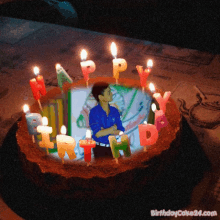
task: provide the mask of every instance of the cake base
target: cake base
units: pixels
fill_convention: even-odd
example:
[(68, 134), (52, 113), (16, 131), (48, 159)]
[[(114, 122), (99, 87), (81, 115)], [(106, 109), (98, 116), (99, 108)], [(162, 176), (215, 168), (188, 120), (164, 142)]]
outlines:
[[(135, 194), (142, 191), (144, 187), (161, 176), (175, 160), (180, 145), (181, 123), (181, 116), (173, 99), (169, 99), (167, 105), (166, 116), (169, 123), (167, 127), (161, 129), (157, 143), (149, 147), (146, 153), (142, 150), (133, 154), (127, 158), (119, 158), (119, 164), (116, 164), (114, 159), (107, 158), (94, 160), (89, 167), (82, 161), (73, 161), (63, 164), (58, 160), (52, 158), (41, 149), (34, 144), (27, 130), (26, 120), (24, 115), (18, 125), (19, 128), (16, 135), (19, 148), (19, 156), (22, 163), (22, 168), (25, 174), (31, 181), (50, 195), (56, 198), (68, 198), (84, 200), (96, 199), (101, 200), (111, 199), (126, 195)], [(48, 99), (52, 98), (56, 95), (60, 94), (60, 90), (56, 88), (49, 92), (41, 100), (42, 104), (46, 103)], [(118, 83), (129, 85), (135, 87), (139, 87), (139, 80), (120, 79)], [(115, 83), (112, 78), (98, 78), (91, 79), (89, 83), (106, 80), (110, 83)], [(31, 112), (38, 112), (38, 106), (36, 103), (31, 108)], [(71, 86), (79, 86), (84, 84), (83, 79)]]

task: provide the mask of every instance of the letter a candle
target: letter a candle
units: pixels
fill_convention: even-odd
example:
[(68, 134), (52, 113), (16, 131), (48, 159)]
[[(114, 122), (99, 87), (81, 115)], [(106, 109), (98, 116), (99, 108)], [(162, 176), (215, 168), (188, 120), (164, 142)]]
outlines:
[(58, 85), (62, 91), (63, 93), (63, 84), (66, 82), (72, 83), (73, 81), (64, 69), (60, 64), (56, 64), (56, 69), (57, 75)]
[(153, 62), (152, 60), (148, 60), (147, 65), (147, 69), (143, 70), (143, 66), (141, 66), (137, 65), (136, 68), (139, 74), (141, 87), (142, 87), (142, 91), (143, 93), (146, 86), (147, 79), (151, 71), (153, 66)]
[(30, 80), (30, 84), (34, 98), (38, 101), (39, 105), (39, 106), (42, 112), (42, 107), (40, 101), (40, 94), (42, 95), (46, 95), (46, 91), (43, 77), (42, 75), (38, 75), (39, 73), (39, 69), (38, 67), (34, 67), (34, 72), (36, 76), (37, 74), (36, 78), (34, 78)]
[(88, 130), (86, 132), (86, 140), (79, 140), (79, 146), (82, 148), (84, 148), (84, 159), (86, 163), (87, 161), (87, 166), (91, 165), (90, 164), (91, 158), (91, 148), (92, 148), (96, 147), (96, 143), (95, 141), (91, 139), (91, 132), (92, 131)]
[(131, 156), (130, 145), (130, 143), (127, 135), (123, 135), (123, 133), (124, 132), (120, 132), (119, 135), (122, 135), (121, 138), (121, 142), (117, 142), (116, 138), (114, 137), (116, 136), (110, 136), (108, 137), (109, 141), (113, 156), (115, 158), (117, 165), (118, 163), (118, 159), (120, 155), (119, 150), (123, 150), (125, 157), (127, 157)]
[(85, 51), (84, 48), (81, 52), (81, 58), (82, 62), (80, 62), (81, 67), (84, 78), (84, 80), (86, 81), (86, 85), (88, 89), (89, 74), (95, 71), (96, 67), (94, 62), (91, 60), (86, 61), (87, 55), (86, 49)]
[[(147, 147), (152, 145), (155, 144), (158, 138), (158, 131), (155, 125), (149, 124), (148, 125), (146, 121), (144, 123), (146, 124), (142, 124), (138, 125), (139, 132), (140, 144), (140, 145), (144, 147), (144, 151), (146, 152), (147, 151)], [(147, 132), (150, 132), (150, 137), (148, 138), (147, 136)]]
[(121, 58), (117, 58), (117, 48), (115, 43), (113, 42), (112, 41), (111, 47), (111, 51), (112, 55), (116, 58), (113, 59), (113, 76), (116, 80), (116, 84), (118, 84), (119, 74), (121, 72), (125, 71), (127, 68), (127, 64), (126, 60)]

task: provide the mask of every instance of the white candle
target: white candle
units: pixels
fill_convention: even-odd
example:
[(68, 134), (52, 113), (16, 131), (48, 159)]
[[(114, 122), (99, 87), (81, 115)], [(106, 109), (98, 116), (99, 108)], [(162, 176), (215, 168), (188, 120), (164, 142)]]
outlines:
[(116, 80), (116, 84), (118, 84), (119, 74), (121, 72), (125, 71), (127, 68), (127, 64), (126, 60), (121, 58), (117, 58), (117, 48), (115, 43), (113, 42), (112, 42), (111, 46), (111, 50), (113, 57), (114, 55), (113, 64), (113, 76)]
[(52, 132), (52, 127), (46, 126), (48, 125), (48, 121), (47, 117), (43, 117), (42, 122), (43, 122), (43, 126), (38, 126), (37, 128), (37, 132), (41, 133), (42, 135), (42, 141), (39, 142), (39, 146), (43, 148), (46, 148), (47, 152), (48, 155), (49, 153), (48, 149), (52, 149), (54, 148), (54, 144), (51, 142), (50, 141), (50, 135)]
[(64, 159), (65, 153), (66, 151), (68, 155), (71, 160), (76, 158), (75, 152), (74, 149), (76, 145), (75, 139), (73, 137), (66, 135), (66, 128), (63, 124), (63, 126), (61, 126), (61, 134), (56, 136), (56, 138), (58, 154), (62, 161), (62, 163), (64, 163)]

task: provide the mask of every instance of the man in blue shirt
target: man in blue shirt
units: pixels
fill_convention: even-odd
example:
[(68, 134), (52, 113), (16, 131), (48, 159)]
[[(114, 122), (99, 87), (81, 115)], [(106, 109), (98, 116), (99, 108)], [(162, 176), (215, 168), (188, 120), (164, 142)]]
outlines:
[(119, 112), (116, 108), (109, 105), (109, 102), (113, 101), (112, 100), (112, 93), (108, 83), (103, 82), (99, 82), (94, 84), (92, 89), (92, 93), (94, 97), (97, 101), (98, 105), (91, 109), (89, 116), (89, 124), (93, 133), (92, 137), (96, 142), (96, 146), (93, 150), (95, 158), (109, 156), (113, 157), (112, 156), (111, 148), (110, 147), (108, 137), (111, 135), (119, 135), (120, 131), (125, 131), (124, 127), (122, 125)]

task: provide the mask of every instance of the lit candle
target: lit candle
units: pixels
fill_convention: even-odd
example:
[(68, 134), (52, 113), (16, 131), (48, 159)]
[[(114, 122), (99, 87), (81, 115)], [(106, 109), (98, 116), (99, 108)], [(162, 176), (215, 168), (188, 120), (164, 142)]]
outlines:
[(86, 61), (87, 55), (87, 54), (86, 50), (83, 49), (81, 53), (81, 58), (82, 62), (80, 62), (81, 67), (84, 78), (84, 79), (86, 82), (87, 88), (88, 86), (89, 74), (95, 71), (96, 68), (95, 63), (91, 60)]
[[(155, 114), (152, 110), (152, 109), (151, 107), (149, 112), (148, 119), (148, 124), (155, 124)], [(156, 104), (156, 106), (159, 110), (159, 105), (156, 101), (153, 95), (155, 93), (155, 88), (153, 84), (151, 83), (150, 82), (149, 87), (150, 91), (153, 93), (152, 96), (153, 96), (152, 99), (152, 103), (150, 104)]]
[(89, 130), (87, 130), (86, 133), (86, 140), (79, 140), (79, 146), (82, 148), (84, 148), (84, 159), (86, 163), (87, 161), (87, 166), (91, 165), (90, 164), (91, 158), (91, 148), (92, 148), (96, 147), (96, 143), (93, 139), (92, 141), (91, 135), (91, 131)]
[(33, 143), (35, 143), (35, 139), (34, 135), (37, 135), (37, 126), (42, 125), (42, 116), (40, 114), (36, 113), (30, 113), (29, 106), (25, 104), (23, 107), (23, 111), (24, 111), (27, 123), (28, 131), (31, 136), (32, 134), (32, 139)]
[(61, 159), (63, 164), (64, 164), (64, 159), (65, 153), (66, 151), (68, 155), (70, 160), (75, 159), (76, 157), (76, 155), (74, 149), (76, 145), (75, 139), (73, 137), (66, 135), (66, 128), (63, 124), (61, 127), (61, 134), (56, 136), (56, 140), (57, 144), (58, 155)]
[[(148, 125), (146, 121), (144, 123), (146, 124), (142, 124), (138, 125), (139, 132), (140, 144), (140, 145), (144, 147), (144, 151), (147, 151), (147, 147), (152, 145), (155, 144), (158, 138), (158, 130), (157, 130), (155, 125), (149, 124)], [(147, 132), (150, 132), (150, 137), (147, 137)]]
[(163, 110), (157, 110), (156, 105), (153, 103), (151, 107), (153, 112), (155, 113), (155, 125), (158, 131), (159, 132), (161, 128), (166, 127), (168, 124), (168, 122), (164, 113)]
[(47, 154), (49, 154), (49, 150), (47, 149), (52, 149), (54, 148), (54, 144), (51, 142), (50, 141), (50, 135), (48, 135), (52, 133), (52, 127), (46, 126), (48, 125), (48, 121), (47, 117), (43, 117), (42, 122), (43, 122), (43, 126), (41, 126), (41, 125), (37, 127), (37, 132), (41, 133), (42, 135), (42, 141), (39, 142), (39, 146), (43, 148), (46, 148), (47, 152)]
[(115, 43), (113, 42), (112, 41), (111, 48), (111, 52), (114, 58), (113, 61), (113, 76), (116, 80), (116, 84), (118, 84), (119, 74), (121, 72), (125, 71), (127, 68), (127, 64), (126, 60), (121, 58), (117, 58), (117, 48)]
[(72, 83), (73, 81), (64, 69), (60, 64), (56, 64), (56, 69), (57, 75), (58, 85), (62, 91), (63, 88), (63, 84), (66, 82)]
[(146, 86), (147, 79), (150, 73), (153, 66), (153, 62), (152, 60), (148, 60), (147, 65), (147, 69), (143, 70), (143, 66), (141, 66), (137, 65), (136, 67), (139, 74), (141, 86), (142, 87), (142, 91), (143, 93)]
[(117, 164), (118, 164), (118, 159), (120, 155), (119, 150), (123, 150), (125, 157), (127, 157), (131, 156), (130, 145), (130, 143), (127, 135), (123, 134), (122, 130), (119, 134), (120, 136), (121, 134), (121, 142), (117, 142), (116, 138), (114, 137), (116, 136), (110, 136), (108, 137), (112, 153), (112, 154), (115, 159)]
[(157, 101), (159, 104), (160, 110), (163, 110), (164, 114), (166, 111), (166, 104), (171, 94), (170, 90), (169, 92), (165, 92), (163, 96), (163, 98), (160, 93), (155, 93), (155, 88), (153, 84), (151, 82), (149, 86), (150, 88), (150, 90), (154, 93), (153, 96)]
[(34, 72), (36, 76), (37, 77), (30, 80), (30, 84), (34, 98), (38, 101), (40, 108), (42, 111), (42, 107), (40, 101), (40, 94), (42, 95), (46, 95), (46, 91), (43, 77), (42, 75), (38, 75), (39, 73), (39, 69), (38, 67), (34, 67)]

